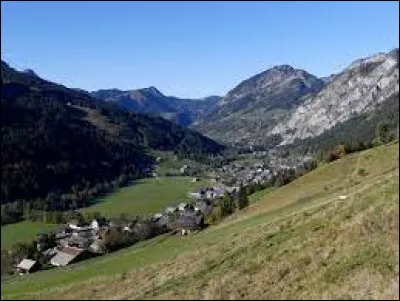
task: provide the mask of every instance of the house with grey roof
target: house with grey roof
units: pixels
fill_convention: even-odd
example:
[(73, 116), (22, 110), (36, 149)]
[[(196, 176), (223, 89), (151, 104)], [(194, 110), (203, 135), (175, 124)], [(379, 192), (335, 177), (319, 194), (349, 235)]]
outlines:
[(20, 275), (22, 274), (29, 273), (37, 270), (39, 266), (38, 265), (37, 261), (36, 261), (29, 259), (24, 259), (17, 265), (16, 269), (17, 271)]
[(58, 251), (57, 248), (52, 248), (48, 249), (42, 252), (42, 254), (47, 261), (51, 259), (52, 257), (56, 255)]
[(77, 261), (84, 258), (87, 253), (83, 249), (75, 247), (68, 246), (64, 246), (59, 250), (58, 251), (56, 255), (50, 260), (50, 263), (55, 266), (65, 266), (69, 264)]
[(201, 230), (204, 226), (204, 220), (203, 216), (199, 216), (192, 214), (184, 214), (179, 217), (177, 221), (177, 230), (181, 231), (182, 235), (189, 233), (192, 231)]
[(183, 202), (181, 202), (178, 206), (178, 210), (180, 211), (184, 211), (187, 205), (187, 203)]
[(74, 230), (87, 230), (89, 228), (88, 225), (86, 225), (81, 221), (78, 219), (74, 219), (69, 222), (69, 228), (73, 229)]
[(176, 209), (178, 208), (172, 207), (167, 207), (165, 210), (166, 213), (173, 213), (178, 210)]
[(211, 213), (213, 209), (213, 205), (212, 207), (211, 201), (206, 199), (207, 200), (200, 200), (195, 203), (194, 209), (195, 211), (199, 211), (204, 214), (206, 215), (211, 214)]
[(155, 221), (159, 220), (163, 215), (162, 213), (156, 213), (155, 215), (154, 213), (153, 220)]

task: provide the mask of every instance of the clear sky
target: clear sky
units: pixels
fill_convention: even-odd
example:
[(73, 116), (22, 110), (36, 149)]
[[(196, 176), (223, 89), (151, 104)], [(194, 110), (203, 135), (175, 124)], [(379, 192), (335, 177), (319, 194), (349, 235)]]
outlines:
[(68, 86), (90, 90), (105, 88), (131, 89), (155, 86), (166, 94), (181, 97), (202, 97), (210, 95), (222, 95), (246, 78), (279, 64), (289, 64), (319, 76), (325, 76), (339, 71), (356, 59), (399, 47), (399, 2), (196, 2), (15, 2), (1, 1), (1, 57), (16, 69), (32, 68), (42, 77)]

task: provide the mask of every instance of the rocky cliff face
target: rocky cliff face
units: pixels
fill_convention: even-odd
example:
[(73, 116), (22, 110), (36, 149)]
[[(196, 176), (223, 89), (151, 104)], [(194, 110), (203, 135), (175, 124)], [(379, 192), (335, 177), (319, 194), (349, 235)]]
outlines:
[(292, 143), (296, 138), (301, 139), (318, 136), (339, 123), (344, 122), (355, 116), (372, 111), (381, 103), (399, 93), (399, 51), (396, 49), (386, 54), (382, 53), (366, 58), (355, 61), (347, 68), (342, 72), (334, 77), (325, 88), (315, 95), (310, 95), (304, 103), (295, 108), (267, 134), (270, 135), (280, 135), (282, 138), (281, 145)]
[(303, 96), (320, 91), (324, 87), (324, 82), (316, 77), (302, 70), (296, 69), (288, 65), (281, 65), (269, 69), (242, 82), (228, 93), (224, 98), (219, 101), (212, 111), (207, 114), (203, 119), (193, 125), (195, 129), (213, 138), (226, 143), (239, 144), (243, 143), (260, 144), (265, 143), (265, 133), (273, 127), (290, 109), (299, 105), (304, 101)]

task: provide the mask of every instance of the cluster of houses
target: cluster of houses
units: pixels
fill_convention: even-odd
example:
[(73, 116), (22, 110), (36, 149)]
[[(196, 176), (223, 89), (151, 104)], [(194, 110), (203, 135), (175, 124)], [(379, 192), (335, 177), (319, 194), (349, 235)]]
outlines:
[[(39, 234), (36, 238), (36, 243), (37, 249), (43, 256), (46, 262), (54, 266), (65, 266), (69, 264), (92, 256), (101, 254), (103, 252), (101, 242), (110, 225), (110, 223), (104, 218), (96, 218), (88, 226), (77, 219), (71, 220), (67, 226), (61, 228), (55, 235), (56, 246), (48, 249), (44, 241), (47, 236), (43, 234)], [(39, 267), (38, 262), (31, 259), (23, 259), (16, 267), (17, 272), (21, 274), (28, 273), (34, 271)]]
[[(110, 229), (114, 228), (131, 233), (135, 233), (147, 225), (139, 221), (110, 221), (103, 217), (93, 219), (90, 224), (84, 223), (77, 219), (72, 220), (55, 234), (56, 246), (48, 248), (44, 242), (43, 237), (48, 237), (45, 235), (38, 235), (36, 242), (37, 249), (43, 256), (46, 262), (52, 266), (62, 267), (84, 259), (105, 253), (104, 246), (104, 241), (107, 234)], [(189, 192), (188, 196), (195, 200), (188, 202), (182, 202), (176, 206), (167, 207), (162, 213), (156, 213), (151, 219), (151, 224), (161, 230), (156, 233), (162, 233), (168, 231), (174, 231), (183, 235), (198, 231), (204, 228), (204, 217), (211, 214), (216, 203), (228, 189), (220, 187), (209, 187), (200, 189), (194, 192)], [(23, 274), (35, 271), (39, 266), (38, 262), (31, 259), (25, 258), (16, 266), (16, 270), (19, 274)], [(230, 188), (229, 191), (233, 191), (236, 188)]]
[(182, 202), (175, 206), (170, 206), (165, 209), (163, 213), (157, 213), (153, 216), (153, 220), (157, 222), (161, 226), (167, 225), (173, 215), (176, 217), (175, 230), (180, 231), (183, 235), (191, 232), (199, 230), (203, 227), (204, 221), (204, 217), (210, 215), (215, 207), (226, 191), (232, 192), (240, 187), (235, 188), (211, 187), (201, 188), (193, 192), (188, 192), (188, 197), (194, 200), (190, 202)]
[(237, 187), (241, 184), (245, 186), (251, 183), (265, 183), (278, 173), (280, 170), (291, 169), (296, 169), (310, 162), (313, 158), (309, 157), (299, 157), (283, 158), (279, 156), (271, 151), (268, 153), (265, 151), (261, 152), (254, 152), (253, 156), (258, 161), (252, 164), (236, 162), (232, 162), (213, 171), (213, 178), (215, 182), (219, 182), (225, 185)]

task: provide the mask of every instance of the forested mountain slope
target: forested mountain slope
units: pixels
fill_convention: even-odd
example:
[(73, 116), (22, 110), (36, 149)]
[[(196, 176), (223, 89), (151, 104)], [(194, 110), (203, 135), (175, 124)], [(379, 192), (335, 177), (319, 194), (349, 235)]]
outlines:
[(16, 71), (2, 61), (1, 72), (1, 112), (2, 116), (1, 173), (1, 203), (19, 200), (35, 201), (36, 207), (65, 209), (85, 205), (86, 197), (140, 176), (153, 160), (146, 154), (150, 150), (174, 151), (178, 156), (197, 158), (221, 152), (223, 146), (193, 131), (185, 129), (160, 117), (154, 117), (128, 112), (113, 104), (94, 99), (86, 93), (52, 83), (30, 73)]

